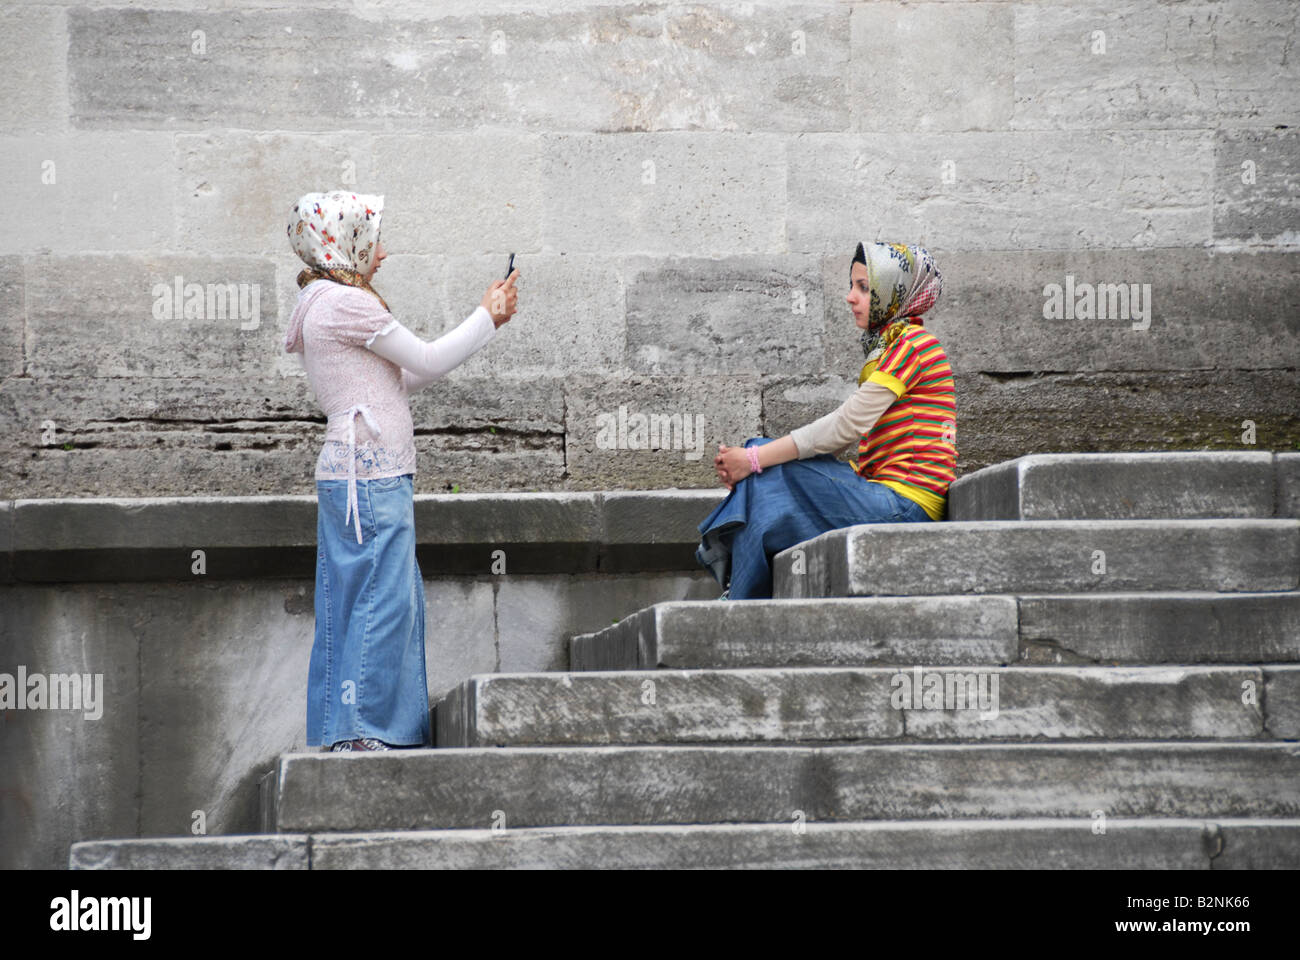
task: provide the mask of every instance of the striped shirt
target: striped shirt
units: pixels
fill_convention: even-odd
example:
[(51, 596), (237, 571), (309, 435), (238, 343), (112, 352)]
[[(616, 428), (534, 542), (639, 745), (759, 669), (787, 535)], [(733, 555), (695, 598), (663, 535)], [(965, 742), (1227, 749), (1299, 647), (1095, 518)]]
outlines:
[(908, 323), (881, 356), (874, 368), (868, 363), (859, 382), (866, 380), (886, 386), (899, 398), (879, 418), (868, 435), (860, 438), (855, 469), (861, 477), (883, 483), (922, 506), (933, 521), (942, 519), (948, 486), (955, 478), (956, 452), (955, 441), (956, 419), (954, 381), (950, 364), (938, 340), (920, 325)]

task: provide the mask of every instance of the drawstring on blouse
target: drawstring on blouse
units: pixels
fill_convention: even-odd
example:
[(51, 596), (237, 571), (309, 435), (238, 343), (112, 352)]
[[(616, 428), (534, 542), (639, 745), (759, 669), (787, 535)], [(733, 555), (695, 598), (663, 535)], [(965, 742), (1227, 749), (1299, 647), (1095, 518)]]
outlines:
[(348, 493), (349, 502), (345, 520), (345, 527), (350, 517), (355, 517), (357, 542), (362, 544), (362, 538), (357, 497), (355, 415), (361, 413), (368, 427), (377, 438), (381, 433), (381, 429), (373, 418), (367, 405), (359, 403), (354, 405), (344, 412), (328, 417), (328, 421), (334, 421), (340, 417), (347, 417), (349, 450), (348, 459), (349, 470)]

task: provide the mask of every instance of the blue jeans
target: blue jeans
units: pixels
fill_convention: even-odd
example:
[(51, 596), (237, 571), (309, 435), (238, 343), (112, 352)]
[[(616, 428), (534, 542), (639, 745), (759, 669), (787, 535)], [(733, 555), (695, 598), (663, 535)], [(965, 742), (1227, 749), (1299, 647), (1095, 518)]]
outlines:
[(347, 480), (318, 481), (318, 553), (315, 600), (315, 636), (309, 663), (307, 698), (307, 745), (324, 747), (343, 740), (374, 737), (392, 745), (432, 746), (425, 660), (425, 606), (423, 582), (415, 554), (413, 475), (357, 481), (357, 497), (363, 542), (359, 545), (351, 522), (345, 524), (348, 502)]
[[(773, 588), (771, 558), (780, 551), (834, 529), (875, 522), (933, 522), (919, 504), (879, 482), (863, 479), (849, 464), (825, 454), (772, 466), (743, 478), (699, 526), (702, 539), (695, 558), (725, 587), (729, 576), (729, 599), (771, 598)], [(747, 447), (773, 442), (771, 437), (749, 438), (743, 446)]]

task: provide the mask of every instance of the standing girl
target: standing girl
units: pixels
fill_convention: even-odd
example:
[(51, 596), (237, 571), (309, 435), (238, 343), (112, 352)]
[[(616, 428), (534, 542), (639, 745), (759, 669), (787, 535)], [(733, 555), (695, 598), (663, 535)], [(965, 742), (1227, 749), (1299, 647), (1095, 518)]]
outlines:
[(395, 319), (369, 281), (387, 254), (379, 238), (384, 196), (337, 192), (306, 194), (294, 205), (287, 228), (292, 248), (308, 267), (296, 277), (301, 292), (284, 342), (287, 352), (300, 352), (316, 400), (327, 417), (325, 439), (314, 470), (318, 499), (315, 632), (307, 683), (307, 744), (345, 751), (431, 745), (425, 658), (423, 584), (415, 553), (413, 491), (416, 457), (408, 395), (446, 374), (486, 344), (517, 309), (516, 272), (489, 287), (480, 305), (456, 328), (433, 342), (423, 341)]

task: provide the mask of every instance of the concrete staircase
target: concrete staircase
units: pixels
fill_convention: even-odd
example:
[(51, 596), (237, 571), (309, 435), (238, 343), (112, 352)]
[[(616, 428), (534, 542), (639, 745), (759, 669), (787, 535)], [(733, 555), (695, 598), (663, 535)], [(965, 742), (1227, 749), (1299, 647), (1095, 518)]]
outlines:
[(1300, 455), (1187, 453), (1031, 456), (980, 471), (952, 485), (947, 523), (859, 526), (830, 532), (777, 555), (772, 601), (660, 603), (571, 642), (570, 672), (475, 675), (436, 704), (436, 749), (353, 755), (285, 754), (263, 790), (265, 836), (86, 841), (72, 846), (71, 867), (96, 867), (508, 867), (1295, 868), (1300, 861)]

